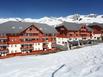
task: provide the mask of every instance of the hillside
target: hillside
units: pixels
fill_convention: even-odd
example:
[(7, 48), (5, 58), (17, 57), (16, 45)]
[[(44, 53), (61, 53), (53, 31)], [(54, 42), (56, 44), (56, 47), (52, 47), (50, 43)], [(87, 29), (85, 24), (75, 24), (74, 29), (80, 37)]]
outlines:
[[(31, 56), (17, 57), (5, 59), (0, 60), (0, 77), (53, 77), (52, 75), (54, 71), (58, 69), (59, 67), (60, 69), (55, 73), (54, 77), (103, 77), (103, 44), (99, 44), (99, 45), (85, 47), (83, 48), (72, 50), (60, 52), (52, 54), (46, 55)], [(63, 64), (64, 66), (61, 68), (60, 68)]]

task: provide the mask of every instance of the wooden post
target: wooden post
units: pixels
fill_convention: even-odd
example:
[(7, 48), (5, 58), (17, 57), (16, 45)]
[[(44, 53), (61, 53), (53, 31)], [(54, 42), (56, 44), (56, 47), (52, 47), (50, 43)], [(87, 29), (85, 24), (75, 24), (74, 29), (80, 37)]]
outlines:
[(78, 46), (80, 46), (80, 41), (78, 39)]
[(71, 50), (71, 45), (69, 41), (67, 41), (67, 46), (68, 50)]

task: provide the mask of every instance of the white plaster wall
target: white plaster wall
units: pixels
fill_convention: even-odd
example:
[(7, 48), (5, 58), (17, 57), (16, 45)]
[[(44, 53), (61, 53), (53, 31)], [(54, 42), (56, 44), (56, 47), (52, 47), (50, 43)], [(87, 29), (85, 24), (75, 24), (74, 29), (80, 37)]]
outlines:
[(48, 42), (48, 48), (51, 49), (52, 49), (52, 43), (50, 42)]
[(68, 38), (68, 41), (72, 42), (73, 41), (83, 40), (81, 39), (83, 38)]
[(76, 39), (81, 40), (83, 39), (80, 37)]
[[(63, 42), (65, 42), (70, 41), (70, 42), (74, 41), (83, 40), (81, 37), (75, 38), (58, 38), (57, 36), (56, 40), (56, 44), (60, 45), (64, 45)], [(90, 37), (86, 37), (85, 41), (86, 40), (92, 39)]]
[(10, 53), (22, 52), (21, 51), (20, 47), (21, 49), (21, 44), (11, 44), (8, 46), (9, 52)]
[[(93, 34), (92, 37), (93, 40), (97, 40), (98, 37), (101, 37), (101, 34)], [(101, 40), (101, 39), (100, 38), (100, 40)]]
[(80, 39), (76, 38), (78, 39), (75, 38), (68, 38), (68, 41), (76, 41)]
[(43, 43), (34, 43), (33, 48), (34, 46), (34, 50), (43, 50)]
[(63, 45), (64, 45), (63, 42), (67, 42), (68, 38), (58, 38), (57, 36), (56, 40), (56, 44)]

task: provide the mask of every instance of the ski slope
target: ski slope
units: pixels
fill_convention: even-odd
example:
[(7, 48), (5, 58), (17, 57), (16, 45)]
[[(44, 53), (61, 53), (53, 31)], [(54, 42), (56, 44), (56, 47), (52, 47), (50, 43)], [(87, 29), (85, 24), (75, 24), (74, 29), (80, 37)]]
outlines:
[[(33, 56), (24, 56), (20, 57), (20, 56), (12, 58), (5, 59), (1, 59), (0, 62), (0, 77), (103, 77), (103, 44), (97, 44), (99, 45), (85, 47), (83, 48), (77, 49), (66, 51), (56, 53), (52, 54), (43, 55)], [(53, 76), (54, 71), (55, 73)]]

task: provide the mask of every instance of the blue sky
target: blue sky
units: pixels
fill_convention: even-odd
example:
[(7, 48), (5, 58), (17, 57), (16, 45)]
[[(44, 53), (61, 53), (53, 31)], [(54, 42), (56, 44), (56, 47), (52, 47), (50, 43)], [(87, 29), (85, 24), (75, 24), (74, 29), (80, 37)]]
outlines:
[(77, 13), (82, 14), (87, 14), (91, 13), (102, 14), (103, 12), (103, 0), (0, 0), (0, 18), (14, 17), (29, 18), (27, 17), (32, 18), (38, 18), (46, 16), (57, 16), (55, 17), (61, 16), (65, 16)]

